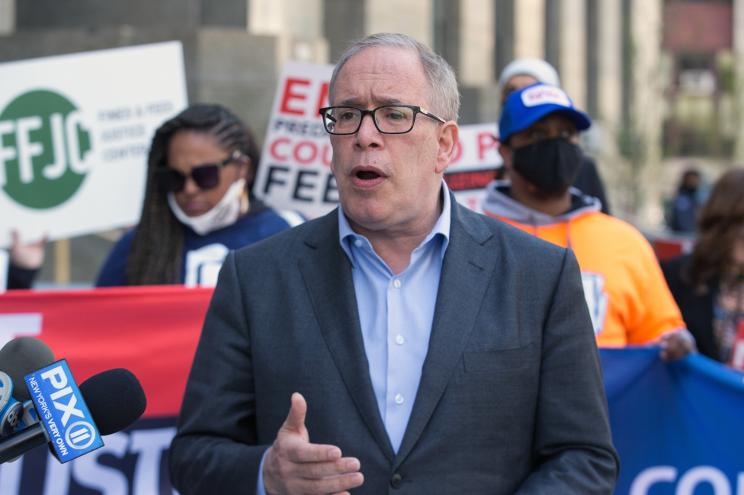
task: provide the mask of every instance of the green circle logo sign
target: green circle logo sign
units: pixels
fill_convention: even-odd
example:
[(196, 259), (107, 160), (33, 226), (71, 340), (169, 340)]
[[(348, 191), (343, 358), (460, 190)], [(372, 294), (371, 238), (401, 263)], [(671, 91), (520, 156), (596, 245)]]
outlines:
[(20, 204), (33, 209), (49, 209), (62, 204), (73, 196), (80, 187), (88, 172), (91, 145), (90, 132), (84, 128), (80, 112), (71, 101), (58, 93), (45, 90), (34, 90), (20, 95), (10, 102), (0, 113), (0, 185), (8, 196)]

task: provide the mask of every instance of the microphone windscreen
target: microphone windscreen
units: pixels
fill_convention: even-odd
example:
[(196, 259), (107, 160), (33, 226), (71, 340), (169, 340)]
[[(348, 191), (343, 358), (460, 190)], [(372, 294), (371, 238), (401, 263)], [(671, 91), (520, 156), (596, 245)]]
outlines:
[(123, 368), (116, 368), (99, 373), (80, 383), (79, 388), (101, 435), (106, 435), (120, 431), (134, 422), (144, 413), (146, 406), (146, 397), (140, 383), (133, 373)]
[(13, 397), (20, 403), (31, 399), (24, 379), (26, 375), (47, 366), (55, 361), (53, 353), (45, 343), (38, 339), (31, 337), (19, 337), (8, 342), (0, 351), (0, 369), (9, 375), (13, 383)]

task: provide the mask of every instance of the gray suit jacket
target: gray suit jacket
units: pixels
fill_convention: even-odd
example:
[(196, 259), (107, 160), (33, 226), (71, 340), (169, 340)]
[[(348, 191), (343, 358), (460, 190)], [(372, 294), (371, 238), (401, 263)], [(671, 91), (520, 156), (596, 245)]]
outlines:
[(208, 312), (186, 390), (177, 432), (170, 453), (172, 483), (183, 493), (253, 493), (261, 458), (288, 414), (291, 392), (300, 391), (309, 403), (306, 424), (312, 442), (338, 445), (345, 456), (359, 457), (365, 482), (354, 494), (414, 494), (611, 493), (619, 466), (611, 441), (604, 391), (593, 332), (584, 300), (578, 267), (571, 252), (544, 242), (504, 224), (469, 211), (453, 201), (450, 241), (444, 260), (429, 347), (411, 417), (398, 453), (393, 451), (376, 404), (363, 343), (349, 261), (339, 246), (337, 211), (232, 254), (226, 259)]

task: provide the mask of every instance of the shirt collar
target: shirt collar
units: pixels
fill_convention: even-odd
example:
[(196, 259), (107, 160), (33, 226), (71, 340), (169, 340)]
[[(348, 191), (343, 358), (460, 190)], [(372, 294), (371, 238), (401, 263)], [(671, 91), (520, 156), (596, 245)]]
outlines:
[[(424, 245), (432, 240), (438, 234), (442, 237), (442, 241), (440, 257), (443, 258), (447, 248), (449, 241), (451, 218), (451, 203), (449, 191), (445, 181), (442, 180), (441, 192), (443, 199), (443, 205), (441, 214), (430, 232), (419, 246)], [(353, 231), (343, 211), (341, 204), (339, 202), (338, 209), (339, 239), (340, 244), (353, 266), (354, 264), (354, 257), (352, 251), (353, 241), (359, 239), (363, 240), (367, 245), (371, 246), (368, 240), (363, 236)]]

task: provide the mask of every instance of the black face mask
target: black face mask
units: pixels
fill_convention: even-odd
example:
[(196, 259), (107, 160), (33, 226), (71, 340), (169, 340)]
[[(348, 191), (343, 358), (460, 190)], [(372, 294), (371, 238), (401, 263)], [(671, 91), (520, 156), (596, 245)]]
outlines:
[(581, 148), (563, 138), (545, 139), (513, 150), (513, 168), (525, 179), (537, 187), (541, 192), (551, 195), (565, 192), (569, 186), (573, 184), (583, 160)]

